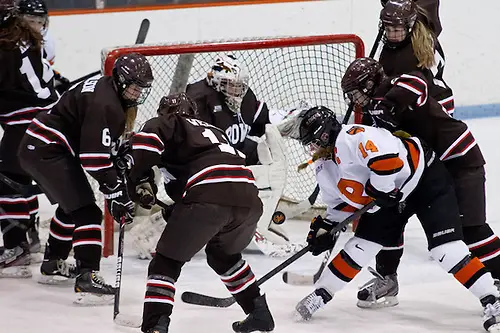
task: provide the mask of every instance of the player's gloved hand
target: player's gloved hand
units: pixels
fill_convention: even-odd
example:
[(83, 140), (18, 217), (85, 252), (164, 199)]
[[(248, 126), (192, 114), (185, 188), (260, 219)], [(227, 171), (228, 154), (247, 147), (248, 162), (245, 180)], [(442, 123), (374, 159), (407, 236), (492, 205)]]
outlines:
[(115, 185), (101, 184), (100, 189), (106, 199), (106, 203), (108, 210), (113, 217), (116, 222), (120, 223), (122, 218), (124, 216), (126, 224), (133, 222), (134, 212), (134, 204), (131, 200), (129, 196), (127, 190), (126, 185), (123, 180), (118, 179)]
[(62, 76), (59, 72), (55, 71), (54, 72), (54, 88), (56, 89), (59, 94), (63, 94), (66, 91), (71, 87), (71, 83), (70, 82), (66, 77)]
[(394, 106), (384, 100), (376, 101), (369, 107), (367, 112), (371, 115), (372, 119), (377, 127), (383, 128), (393, 132), (397, 129), (398, 124), (395, 118), (394, 110)]
[(173, 205), (169, 205), (165, 208), (162, 208), (162, 216), (166, 223), (167, 222), (170, 217), (174, 209), (175, 205), (176, 204), (171, 204)]
[(119, 148), (116, 156), (114, 162), (114, 164), (117, 170), (120, 175), (124, 175), (128, 172), (127, 171), (131, 169), (134, 164), (134, 160), (132, 154), (131, 156), (132, 149), (129, 141), (124, 142)]
[(369, 179), (365, 186), (365, 190), (366, 194), (373, 198), (376, 204), (380, 207), (392, 207), (398, 205), (403, 196), (399, 189), (396, 188), (389, 192), (384, 192), (380, 191), (373, 186)]
[[(311, 221), (310, 228), (306, 241), (311, 246), (310, 250), (315, 257), (325, 251), (332, 249), (335, 245), (340, 234), (340, 230), (333, 235), (329, 232), (338, 224), (338, 222), (327, 220), (329, 219), (323, 219), (320, 214)], [(344, 229), (341, 231), (345, 231), (345, 227)]]
[(131, 193), (131, 199), (139, 204), (142, 208), (150, 210), (156, 203), (156, 195), (158, 191), (158, 188), (155, 182), (154, 171), (151, 169), (144, 177), (133, 183), (129, 181), (129, 193)]

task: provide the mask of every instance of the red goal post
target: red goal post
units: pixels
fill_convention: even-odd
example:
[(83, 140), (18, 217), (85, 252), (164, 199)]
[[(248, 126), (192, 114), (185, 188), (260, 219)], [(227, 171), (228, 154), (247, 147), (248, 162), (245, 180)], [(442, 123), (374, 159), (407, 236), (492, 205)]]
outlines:
[[(136, 123), (137, 127), (156, 115), (158, 103), (162, 96), (175, 92), (183, 91), (187, 83), (191, 83), (205, 78), (207, 72), (219, 54), (229, 53), (233, 54), (246, 65), (250, 76), (249, 86), (255, 93), (258, 100), (266, 102), (273, 114), (295, 105), (302, 99), (314, 104), (331, 107), (341, 119), (347, 108), (340, 85), (341, 78), (347, 67), (354, 59), (364, 56), (364, 44), (358, 36), (350, 34), (316, 36), (269, 38), (241, 40), (232, 40), (156, 45), (138, 45), (110, 48), (102, 51), (102, 66), (104, 75), (111, 75), (114, 63), (119, 56), (133, 52), (141, 53), (147, 57), (152, 67), (155, 79), (151, 93), (146, 103), (140, 106)], [(297, 203), (307, 198), (314, 189), (316, 184), (312, 170), (297, 173), (296, 166), (310, 158), (298, 143), (292, 140), (286, 140), (288, 161), (287, 181), (282, 200), (288, 205)], [(114, 222), (106, 212), (103, 255), (107, 256), (113, 253), (113, 236)], [(357, 112), (351, 119), (359, 123), (360, 116)], [(319, 198), (315, 207), (325, 207)], [(160, 199), (168, 200), (165, 194), (160, 192)]]

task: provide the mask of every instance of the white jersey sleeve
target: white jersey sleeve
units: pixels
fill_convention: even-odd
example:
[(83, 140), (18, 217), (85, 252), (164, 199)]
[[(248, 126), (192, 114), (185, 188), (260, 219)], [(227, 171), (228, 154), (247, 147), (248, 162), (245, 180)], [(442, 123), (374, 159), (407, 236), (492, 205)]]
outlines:
[(55, 41), (51, 34), (47, 30), (44, 35), (44, 54), (45, 58), (49, 61), (51, 65), (53, 65), (55, 60)]

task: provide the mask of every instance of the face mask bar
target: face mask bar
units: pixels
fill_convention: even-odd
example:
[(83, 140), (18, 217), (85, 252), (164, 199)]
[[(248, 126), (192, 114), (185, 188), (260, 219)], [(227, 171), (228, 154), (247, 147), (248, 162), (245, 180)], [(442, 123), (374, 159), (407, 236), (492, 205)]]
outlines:
[(122, 95), (124, 99), (128, 106), (135, 106), (143, 104), (149, 95), (151, 90), (151, 87), (141, 87), (135, 84), (131, 84), (124, 90)]
[(349, 105), (353, 103), (362, 107), (365, 107), (370, 101), (370, 97), (356, 89), (349, 92), (344, 93), (344, 97), (347, 104)]

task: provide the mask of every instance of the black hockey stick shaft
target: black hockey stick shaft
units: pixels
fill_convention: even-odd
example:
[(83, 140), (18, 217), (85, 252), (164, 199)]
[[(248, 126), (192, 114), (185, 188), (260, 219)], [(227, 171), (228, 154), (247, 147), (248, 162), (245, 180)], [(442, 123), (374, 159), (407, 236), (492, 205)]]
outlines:
[(375, 40), (371, 50), (369, 54), (369, 57), (372, 58), (374, 57), (377, 50), (380, 42), (384, 33), (384, 28), (381, 26), (379, 29), (378, 33)]
[(113, 318), (114, 320), (119, 313), (119, 307), (121, 287), (122, 274), (123, 262), (124, 244), (125, 224), (125, 217), (121, 217), (119, 234), (118, 249), (117, 257), (116, 278), (115, 293), (114, 304), (114, 309)]
[(29, 196), (42, 194), (43, 192), (39, 187), (38, 185), (27, 185), (21, 184), (13, 180), (4, 174), (0, 172), (0, 181), (4, 183), (14, 190), (19, 194), (23, 196), (29, 197)]
[[(143, 19), (141, 23), (140, 28), (138, 34), (136, 38), (135, 44), (142, 44), (144, 43), (149, 30), (150, 25), (150, 21), (147, 19)], [(70, 83), (70, 87), (71, 86), (101, 73), (101, 72), (102, 71), (98, 70), (93, 72), (79, 78), (71, 82)]]
[[(185, 292), (181, 295), (181, 299), (186, 303), (214, 307), (228, 307), (235, 303), (234, 297), (221, 298), (213, 297), (192, 292)], [(298, 252), (257, 280), (258, 287), (301, 257), (308, 252), (309, 252), (310, 246), (308, 245)], [(353, 221), (361, 217), (365, 213), (373, 207), (376, 204), (372, 201), (359, 210), (354, 213), (334, 227), (330, 232), (332, 236), (343, 229), (346, 226)]]

